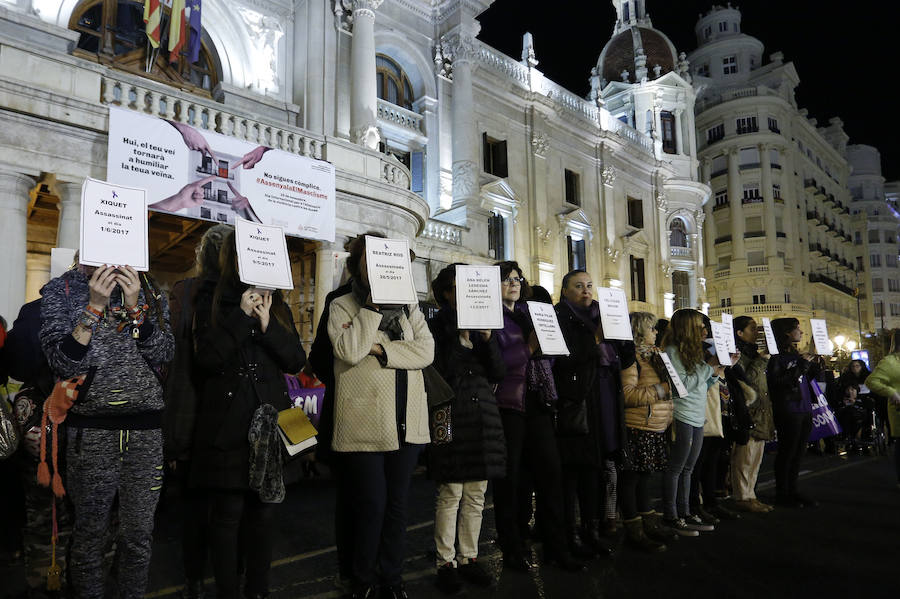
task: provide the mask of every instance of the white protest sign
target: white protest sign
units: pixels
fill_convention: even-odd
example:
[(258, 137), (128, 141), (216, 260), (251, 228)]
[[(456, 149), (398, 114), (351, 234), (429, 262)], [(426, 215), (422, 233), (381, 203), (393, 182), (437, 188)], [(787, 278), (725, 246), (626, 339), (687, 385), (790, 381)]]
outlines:
[(826, 321), (823, 319), (810, 319), (813, 340), (816, 352), (819, 355), (832, 355), (832, 345), (829, 339), (827, 330)]
[(92, 266), (112, 265), (133, 267), (136, 271), (149, 271), (147, 208), (146, 191), (87, 178), (82, 187), (80, 248), (79, 259), (81, 264)]
[(289, 290), (293, 289), (293, 280), (284, 232), (281, 227), (257, 223), (237, 217), (235, 221), (235, 239), (240, 280), (244, 283), (265, 289), (280, 289)]
[(504, 327), (499, 266), (488, 266), (456, 265), (456, 297), (458, 328), (475, 330), (500, 329)]
[(541, 302), (528, 301), (527, 304), (541, 350), (544, 355), (554, 356), (561, 355), (566, 356), (571, 355), (569, 351), (559, 325), (556, 313), (552, 305)]
[(769, 353), (776, 356), (779, 352), (774, 334), (771, 326), (771, 322), (769, 318), (763, 317), (761, 320)]
[(733, 326), (733, 315), (728, 313), (723, 312), (721, 315), (722, 324), (727, 327), (727, 331), (726, 335), (728, 351), (730, 353), (735, 353), (737, 352)]
[(714, 321), (710, 321), (715, 349), (718, 360), (721, 365), (726, 366), (730, 365), (731, 361), (728, 349), (727, 337), (729, 329), (722, 323)]
[(61, 275), (71, 267), (75, 260), (76, 249), (56, 247), (51, 249), (50, 266), (50, 277), (55, 278)]
[(668, 355), (663, 351), (658, 353), (667, 371), (671, 378), (678, 396), (683, 398), (687, 396), (687, 390), (674, 367)]
[(416, 303), (418, 299), (412, 277), (408, 240), (390, 239), (366, 236), (366, 264), (372, 301), (377, 304), (386, 304), (391, 305)]
[(633, 337), (628, 310), (628, 304), (623, 290), (618, 288), (605, 288), (601, 287), (596, 289), (603, 332), (603, 338), (607, 340), (611, 339), (633, 341)]

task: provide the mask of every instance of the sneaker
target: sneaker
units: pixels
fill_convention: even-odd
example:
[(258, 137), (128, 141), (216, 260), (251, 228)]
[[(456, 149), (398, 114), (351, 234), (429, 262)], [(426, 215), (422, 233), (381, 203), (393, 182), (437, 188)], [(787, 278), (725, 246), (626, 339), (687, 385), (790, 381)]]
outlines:
[(682, 520), (684, 521), (687, 528), (695, 531), (710, 532), (714, 531), (715, 527), (714, 525), (704, 522), (698, 515), (691, 514), (686, 516)]
[(689, 528), (685, 520), (680, 518), (679, 519), (671, 520), (664, 519), (663, 524), (680, 536), (691, 537), (695, 537), (699, 536), (699, 532), (697, 530)]
[(748, 500), (738, 500), (733, 503), (736, 509), (743, 512), (756, 513), (764, 513), (770, 511), (768, 507), (754, 499)]
[(437, 571), (436, 585), (441, 592), (448, 595), (454, 595), (460, 593), (463, 588), (459, 573), (453, 563), (448, 562), (438, 568)]
[(486, 570), (483, 565), (474, 558), (472, 558), (467, 563), (459, 565), (458, 570), (460, 578), (474, 585), (484, 587), (489, 587), (493, 585), (495, 581), (491, 573)]

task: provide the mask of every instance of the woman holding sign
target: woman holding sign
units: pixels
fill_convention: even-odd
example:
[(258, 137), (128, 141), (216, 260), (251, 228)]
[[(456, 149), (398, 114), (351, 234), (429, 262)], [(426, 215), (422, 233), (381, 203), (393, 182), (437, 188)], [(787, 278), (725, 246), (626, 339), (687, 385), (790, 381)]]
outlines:
[(799, 508), (816, 506), (817, 502), (799, 493), (797, 489), (800, 463), (812, 429), (812, 403), (815, 396), (810, 383), (825, 365), (821, 357), (798, 351), (797, 346), (804, 336), (797, 318), (780, 318), (772, 321), (771, 326), (780, 353), (770, 359), (767, 370), (768, 389), (772, 402), (778, 445), (775, 463), (776, 493), (776, 505)]
[[(262, 493), (250, 489), (251, 447), (248, 434), (256, 409), (265, 403), (281, 411), (291, 407), (283, 372), (296, 373), (303, 367), (306, 357), (293, 323), (291, 312), (279, 291), (261, 291), (243, 284), (238, 273), (235, 235), (232, 230), (223, 240), (220, 255), (220, 279), (203, 281), (195, 299), (195, 364), (198, 369), (200, 395), (191, 464), (190, 483), (193, 487), (207, 490), (210, 508), (209, 541), (218, 597), (234, 598), (239, 596), (239, 528), (246, 531), (246, 581), (243, 595), (249, 599), (267, 596), (275, 519), (274, 503), (263, 502)], [(274, 484), (283, 483), (280, 476)]]
[[(612, 552), (600, 539), (599, 504), (599, 480), (602, 471), (607, 477), (605, 524), (615, 530), (616, 496), (616, 461), (620, 460), (626, 448), (626, 438), (620, 360), (618, 344), (604, 339), (600, 318), (600, 306), (594, 298), (593, 282), (589, 274), (582, 270), (573, 270), (563, 277), (560, 302), (556, 306), (560, 326), (570, 352), (569, 356), (558, 358), (554, 365), (554, 375), (558, 393), (557, 439), (564, 471), (565, 511), (567, 531), (573, 551), (580, 551), (581, 544), (594, 553), (610, 556)], [(579, 538), (576, 522), (576, 500), (581, 518), (581, 538)]]
[(900, 329), (892, 329), (891, 336), (890, 354), (884, 357), (877, 365), (872, 373), (866, 380), (866, 384), (872, 392), (888, 399), (888, 418), (890, 435), (894, 440), (894, 458), (898, 486), (900, 486)]

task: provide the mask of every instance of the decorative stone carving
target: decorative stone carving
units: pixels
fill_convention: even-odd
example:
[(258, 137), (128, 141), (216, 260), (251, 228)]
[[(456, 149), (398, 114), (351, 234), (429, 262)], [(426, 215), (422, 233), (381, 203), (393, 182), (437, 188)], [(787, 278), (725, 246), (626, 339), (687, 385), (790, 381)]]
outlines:
[(263, 92), (267, 90), (277, 91), (279, 87), (279, 80), (277, 74), (278, 42), (284, 34), (282, 21), (275, 17), (263, 14), (252, 9), (238, 5), (236, 9), (248, 32), (255, 54), (253, 62), (255, 68), (253, 72), (256, 79), (251, 85)]
[(552, 235), (552, 228), (539, 225), (535, 226), (535, 232), (538, 240), (541, 244), (545, 246), (549, 241)]
[(663, 191), (659, 191), (656, 196), (656, 202), (657, 208), (661, 211), (666, 212), (668, 209), (668, 199), (666, 195)]
[(458, 161), (453, 163), (452, 169), (453, 173), (452, 181), (453, 195), (454, 200), (464, 198), (475, 197), (478, 193), (477, 182), (477, 166), (474, 162), (468, 161)]
[(522, 62), (532, 68), (536, 67), (539, 63), (535, 54), (533, 37), (531, 33), (527, 32), (523, 36), (523, 41)]
[(545, 157), (549, 148), (549, 142), (546, 136), (542, 133), (537, 133), (532, 136), (531, 144), (534, 154), (539, 157)]
[(363, 125), (351, 131), (351, 140), (355, 143), (366, 147), (373, 150), (377, 149), (382, 138), (381, 135), (376, 126), (372, 125)]
[(698, 229), (702, 228), (705, 221), (705, 214), (702, 210), (698, 210), (694, 212), (694, 220)]
[(645, 53), (642, 47), (637, 47), (635, 51), (634, 63), (636, 68), (635, 73), (635, 77), (636, 81), (644, 81), (647, 76), (647, 70), (646, 66), (647, 58)]
[(352, 13), (352, 4), (351, 0), (334, 0), (333, 10), (335, 17), (335, 28), (339, 30), (351, 31), (353, 18)]
[(707, 281), (705, 277), (698, 277), (697, 280), (698, 283), (703, 290), (706, 291), (706, 283)]
[(613, 249), (612, 247), (606, 247), (606, 253), (608, 261), (613, 265), (617, 263), (617, 261), (621, 254), (621, 251), (617, 249)]
[(628, 70), (627, 69), (623, 69), (623, 70), (620, 74), (621, 80), (626, 83), (630, 83), (630, 74)]
[(681, 52), (678, 57), (677, 71), (679, 75), (683, 78), (689, 83), (691, 83), (692, 78), (690, 74), (690, 64), (688, 60), (685, 52)]
[(657, 64), (655, 64), (653, 68), (654, 78), (654, 79), (658, 79), (661, 75), (661, 71), (662, 69), (661, 65)]
[(660, 263), (660, 268), (662, 273), (666, 278), (670, 278), (673, 271), (672, 265), (667, 262)]
[(374, 18), (374, 11), (382, 4), (384, 0), (352, 0), (352, 11), (355, 17), (365, 15)]
[(605, 166), (602, 170), (601, 175), (604, 185), (611, 186), (614, 184), (617, 174), (616, 169), (612, 166)]
[(439, 40), (435, 47), (434, 61), (437, 74), (442, 77), (452, 80), (452, 60), (448, 47), (445, 51), (445, 44)]

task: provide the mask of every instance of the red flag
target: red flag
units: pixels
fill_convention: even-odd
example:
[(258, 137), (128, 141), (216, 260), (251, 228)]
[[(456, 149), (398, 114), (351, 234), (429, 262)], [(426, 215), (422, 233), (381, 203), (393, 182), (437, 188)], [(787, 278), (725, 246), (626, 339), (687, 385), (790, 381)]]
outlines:
[(159, 48), (161, 37), (161, 26), (160, 28), (161, 13), (160, 0), (145, 0), (144, 5), (143, 20), (146, 25), (146, 34), (149, 42), (153, 48)]
[(187, 41), (185, 22), (185, 0), (173, 0), (171, 10), (168, 47), (169, 51), (169, 62), (176, 62)]

